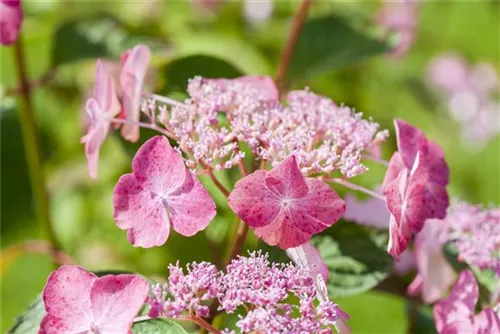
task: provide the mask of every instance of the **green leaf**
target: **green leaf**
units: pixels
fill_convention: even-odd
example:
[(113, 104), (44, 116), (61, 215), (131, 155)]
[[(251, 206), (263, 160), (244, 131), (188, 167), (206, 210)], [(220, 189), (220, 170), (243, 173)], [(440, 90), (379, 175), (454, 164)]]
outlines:
[(233, 36), (224, 35), (219, 33), (191, 33), (180, 35), (172, 36), (172, 41), (174, 48), (179, 56), (199, 55), (201, 54), (218, 58), (228, 62), (234, 66), (240, 71), (247, 74), (269, 74), (273, 72), (268, 61), (260, 51), (253, 45), (246, 40), (240, 39)]
[(168, 91), (185, 91), (188, 83), (188, 79), (198, 75), (209, 78), (234, 78), (242, 75), (243, 73), (234, 66), (226, 61), (215, 57), (204, 55), (194, 55), (176, 59), (175, 59), (166, 66), (163, 72), (166, 82)]
[(448, 262), (456, 272), (459, 272), (468, 268), (467, 264), (458, 260), (457, 258), (458, 254), (458, 251), (453, 243), (454, 242), (447, 242), (444, 246), (444, 255)]
[(287, 80), (304, 79), (319, 73), (326, 72), (345, 66), (353, 64), (375, 55), (382, 53), (388, 50), (388, 45), (354, 28), (344, 19), (340, 17), (332, 15), (308, 21), (304, 26), (299, 36), (293, 52), (287, 75)]
[(127, 36), (126, 32), (122, 29), (121, 24), (115, 20), (110, 18), (100, 18), (98, 19), (81, 20), (68, 22), (59, 27), (55, 33), (55, 37), (52, 52), (52, 63), (53, 67), (63, 64), (83, 60), (83, 59), (115, 56), (119, 54), (121, 47)]
[(36, 333), (39, 329), (41, 321), (45, 313), (45, 308), (41, 296), (40, 296), (31, 304), (30, 304), (23, 314), (15, 319), (14, 325), (8, 330), (7, 334), (32, 334)]
[(171, 320), (163, 319), (151, 319), (149, 320), (143, 321), (133, 324), (132, 328), (132, 332), (136, 334), (159, 334), (157, 333), (166, 334), (183, 334), (188, 333), (180, 325), (175, 322)]
[(385, 249), (387, 244), (387, 234), (384, 232), (372, 230), (352, 223), (340, 222), (328, 230), (328, 234), (316, 236), (312, 239), (312, 243), (318, 248), (329, 271), (329, 278), (327, 284), (330, 296), (335, 297), (342, 297), (361, 293), (372, 288), (387, 277), (392, 270), (393, 260), (387, 253)]

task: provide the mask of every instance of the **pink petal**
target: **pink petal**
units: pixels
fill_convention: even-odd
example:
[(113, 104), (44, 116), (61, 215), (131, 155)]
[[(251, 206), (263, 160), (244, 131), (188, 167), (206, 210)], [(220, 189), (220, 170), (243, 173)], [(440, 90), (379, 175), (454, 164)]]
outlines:
[(447, 209), (449, 205), (449, 197), (446, 189), (442, 186), (432, 182), (428, 182), (425, 187), (424, 196), (424, 202), (425, 204), (422, 208), (422, 214), (427, 218), (434, 218), (443, 219), (446, 217)]
[(471, 271), (469, 270), (463, 270), (460, 274), (450, 294), (447, 298), (441, 300), (436, 303), (433, 310), (436, 327), (439, 333), (472, 333), (473, 324), (472, 317), (478, 298), (478, 285)]
[(90, 318), (91, 312), (90, 293), (92, 285), (97, 278), (94, 274), (86, 272), (82, 267), (64, 265), (50, 275), (43, 291), (43, 299), (46, 311), (50, 319), (45, 319), (43, 326), (43, 330), (47, 333), (76, 333), (89, 330), (92, 319)]
[[(123, 108), (124, 108), (127, 120), (137, 123), (139, 121), (140, 111), (140, 103), (143, 86), (144, 81), (151, 56), (151, 53), (148, 47), (144, 45), (137, 45), (128, 53), (120, 75), (120, 83), (123, 94)], [(139, 126), (134, 124), (125, 124), (122, 129), (122, 134), (124, 138), (130, 141), (135, 142), (139, 139)]]
[(167, 138), (163, 136), (155, 136), (144, 143), (137, 152), (133, 160), (132, 167), (134, 175), (139, 185), (144, 189), (161, 196), (164, 196), (180, 188), (185, 182), (188, 171), (180, 154), (171, 147)]
[[(107, 123), (100, 121), (96, 123), (92, 122), (92, 118), (90, 118), (92, 123), (90, 125), (89, 130), (86, 136), (82, 140), (85, 144), (85, 152), (87, 159), (87, 164), (90, 178), (96, 178), (98, 174), (98, 165), (100, 148), (104, 141), (108, 133), (109, 129), (109, 123)], [(96, 100), (92, 98), (87, 101), (86, 107), (88, 114), (94, 114), (99, 112), (99, 107)]]
[(0, 0), (0, 43), (3, 45), (9, 45), (14, 43), (17, 41), (21, 27), (23, 19), (23, 14), (20, 0)]
[(170, 229), (170, 220), (165, 207), (161, 198), (142, 189), (136, 180), (133, 174), (126, 174), (120, 178), (114, 190), (113, 200), (114, 210), (114, 218), (119, 228), (128, 230), (127, 236), (129, 241), (136, 247), (141, 247), (148, 248), (163, 245), (168, 238)]
[(399, 261), (399, 256), (407, 247), (410, 241), (411, 237), (411, 232), (406, 224), (399, 224), (392, 214), (389, 224), (389, 234), (388, 253), (397, 261)]
[(489, 308), (483, 310), (475, 317), (474, 322), (474, 334), (500, 334), (500, 320), (498, 316), (493, 309)]
[(429, 170), (431, 180), (443, 186), (447, 185), (449, 181), (449, 168), (444, 158), (444, 154), (441, 148), (435, 143), (427, 139), (421, 130), (401, 120), (397, 119), (394, 121), (395, 125), (398, 145), (398, 150), (402, 157), (404, 163), (407, 168), (411, 168), (413, 166), (416, 155), (419, 150), (422, 154), (421, 158), (423, 163)]
[[(454, 276), (454, 272), (445, 257), (442, 248), (442, 244), (439, 240), (439, 231), (441, 221), (437, 220), (427, 220), (423, 229), (415, 238), (415, 253), (419, 275), (422, 280), (422, 289), (421, 289), (423, 300), (427, 303), (432, 303), (439, 299), (448, 289), (453, 282)], [(411, 287), (414, 283), (409, 288), (411, 294)]]
[(239, 180), (236, 184), (228, 199), (228, 205), (243, 221), (252, 227), (263, 227), (275, 220), (281, 209), (280, 202), (278, 195), (268, 189), (266, 182), (266, 176), (267, 172), (263, 170), (259, 170)]
[(312, 235), (297, 228), (294, 224), (289, 213), (290, 212), (281, 212), (274, 220), (271, 224), (261, 227), (253, 228), (256, 235), (268, 244), (272, 246), (278, 246), (282, 249), (286, 249), (300, 245), (311, 239)]
[(266, 175), (266, 183), (268, 188), (275, 193), (288, 198), (293, 198), (304, 197), (308, 192), (308, 187), (303, 176), (298, 167), (295, 156), (292, 155), (281, 162)]
[(396, 179), (385, 189), (384, 193), (386, 197), (388, 207), (392, 214), (390, 228), (390, 236), (389, 251), (391, 255), (397, 259), (399, 254), (406, 249), (408, 243), (411, 237), (411, 233), (418, 233), (423, 227), (426, 217), (425, 215), (426, 211), (421, 209), (425, 206), (425, 188), (428, 182), (428, 175), (426, 170), (420, 163), (420, 153), (418, 153), (413, 167), (410, 173), (405, 169), (401, 171)]
[(60, 334), (63, 329), (58, 327), (57, 321), (59, 320), (55, 319), (54, 319), (47, 314), (45, 314), (41, 321), (40, 326), (40, 327), (37, 333), (40, 334)]
[(196, 176), (189, 172), (188, 173), (185, 184), (180, 189), (169, 195), (166, 201), (170, 212), (171, 222), (175, 231), (185, 236), (191, 236), (206, 228), (216, 214), (216, 206), (213, 200)]
[(400, 254), (399, 258), (399, 262), (395, 262), (394, 265), (394, 269), (397, 274), (402, 276), (405, 275), (416, 267), (416, 262), (414, 253), (408, 249), (407, 249), (402, 253)]
[(101, 60), (98, 60), (96, 64), (96, 69), (95, 82), (93, 92), (93, 96), (96, 100), (102, 111), (111, 117), (116, 116), (120, 111), (121, 107), (118, 101), (114, 80), (112, 76), (107, 72)]
[(344, 215), (346, 208), (346, 204), (329, 185), (319, 180), (310, 178), (305, 178), (308, 189), (308, 192), (306, 196), (291, 202), (289, 207), (294, 221), (294, 225), (301, 230), (310, 234), (317, 234), (329, 227), (340, 219)]
[(127, 334), (134, 319), (141, 308), (146, 299), (149, 289), (149, 285), (146, 280), (136, 275), (106, 275), (95, 281), (90, 292), (90, 297), (96, 326), (100, 332), (119, 333)]
[(314, 279), (319, 275), (321, 275), (324, 281), (328, 281), (328, 268), (324, 262), (319, 251), (309, 242), (307, 242), (302, 245), (294, 248), (290, 248), (286, 250), (287, 255), (298, 265), (303, 266), (307, 268), (311, 271), (311, 275)]
[(419, 129), (399, 119), (394, 119), (394, 125), (395, 125), (398, 150), (406, 167), (410, 169), (413, 164), (418, 151), (422, 151), (422, 149), (426, 144), (426, 139), (424, 133)]
[(354, 194), (347, 194), (345, 197), (346, 207), (346, 211), (343, 217), (344, 220), (352, 221), (358, 224), (382, 229), (386, 229), (389, 227), (390, 213), (384, 201), (377, 198), (370, 198), (366, 200), (358, 200)]
[(470, 314), (474, 313), (475, 307), (477, 303), (479, 294), (478, 286), (475, 278), (473, 274), (470, 270), (463, 270), (459, 275), (450, 295), (447, 299), (452, 302), (457, 303), (463, 304), (467, 309)]
[[(396, 151), (392, 156), (389, 162), (389, 164), (383, 181), (382, 190), (385, 191), (388, 186), (397, 178), (399, 174), (403, 169), (407, 168), (404, 163), (401, 155), (400, 152)], [(412, 167), (408, 167), (408, 169), (410, 168)]]
[(299, 170), (294, 155), (279, 163), (271, 172), (258, 171), (240, 180), (229, 197), (229, 205), (234, 212), (248, 224), (255, 228), (255, 233), (270, 245), (277, 245), (284, 249), (298, 246), (308, 241), (312, 234), (318, 233), (329, 227), (345, 213), (345, 202), (339, 198), (333, 189), (329, 185), (318, 180), (303, 177)]

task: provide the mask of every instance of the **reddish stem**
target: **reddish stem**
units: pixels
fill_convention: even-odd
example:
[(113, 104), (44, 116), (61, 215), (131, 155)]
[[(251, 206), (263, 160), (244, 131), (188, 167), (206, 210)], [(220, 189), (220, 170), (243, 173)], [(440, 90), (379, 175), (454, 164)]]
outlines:
[(293, 22), (292, 28), (291, 28), (287, 42), (281, 56), (281, 58), (275, 80), (277, 85), (280, 89), (283, 88), (286, 75), (297, 40), (307, 16), (312, 0), (303, 0), (296, 13)]

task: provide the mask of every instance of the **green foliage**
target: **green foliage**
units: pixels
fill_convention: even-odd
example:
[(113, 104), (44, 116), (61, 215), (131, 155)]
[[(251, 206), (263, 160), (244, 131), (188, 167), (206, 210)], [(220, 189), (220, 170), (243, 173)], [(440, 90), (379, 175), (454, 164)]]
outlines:
[(149, 319), (151, 320), (141, 321), (133, 324), (132, 328), (132, 332), (136, 334), (156, 334), (160, 333), (165, 334), (186, 334), (187, 332), (180, 325), (175, 322), (171, 320), (163, 319)]
[(55, 67), (62, 64), (69, 63), (85, 59), (110, 57), (113, 53), (112, 50), (117, 50), (125, 38), (125, 33), (121, 27), (117, 20), (109, 18), (95, 19), (72, 21), (65, 23), (59, 27), (55, 33), (55, 38), (52, 53), (52, 65)]
[(166, 91), (177, 91), (184, 92), (187, 86), (188, 80), (198, 75), (209, 78), (234, 78), (242, 75), (243, 73), (234, 66), (224, 60), (215, 57), (203, 55), (193, 55), (173, 60), (167, 65), (163, 71), (163, 76), (166, 81)]
[(16, 318), (13, 326), (8, 330), (7, 334), (33, 334), (37, 333), (40, 327), (40, 323), (45, 313), (45, 310), (42, 298), (39, 296), (35, 301), (31, 303), (25, 311), (20, 316)]
[(312, 239), (313, 244), (316, 246), (329, 270), (329, 278), (327, 283), (329, 294), (332, 298), (347, 296), (362, 293), (374, 287), (380, 282), (387, 277), (392, 269), (393, 260), (387, 253), (385, 249), (387, 244), (387, 234), (379, 231), (370, 230), (352, 223), (340, 222), (328, 230), (328, 234), (317, 236)]
[(384, 52), (388, 50), (388, 45), (370, 36), (355, 29), (343, 17), (331, 15), (324, 17), (308, 21), (304, 26), (297, 41), (295, 50), (292, 56), (289, 69), (287, 75), (288, 80), (307, 79), (319, 74), (353, 64)]

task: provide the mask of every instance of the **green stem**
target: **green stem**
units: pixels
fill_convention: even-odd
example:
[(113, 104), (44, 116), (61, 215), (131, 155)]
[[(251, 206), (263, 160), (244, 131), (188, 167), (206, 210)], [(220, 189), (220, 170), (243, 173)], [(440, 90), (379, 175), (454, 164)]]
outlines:
[(27, 75), (26, 66), (21, 38), (19, 38), (14, 46), (15, 65), (21, 88), (21, 93), (19, 96), (19, 105), (17, 109), (21, 128), (26, 160), (28, 167), (29, 175), (36, 208), (36, 213), (48, 240), (51, 246), (53, 252), (59, 249), (56, 236), (54, 232), (50, 216), (49, 197), (45, 185), (45, 178), (41, 158), (41, 153), (36, 124), (34, 116), (34, 110), (31, 97), (31, 89)]

